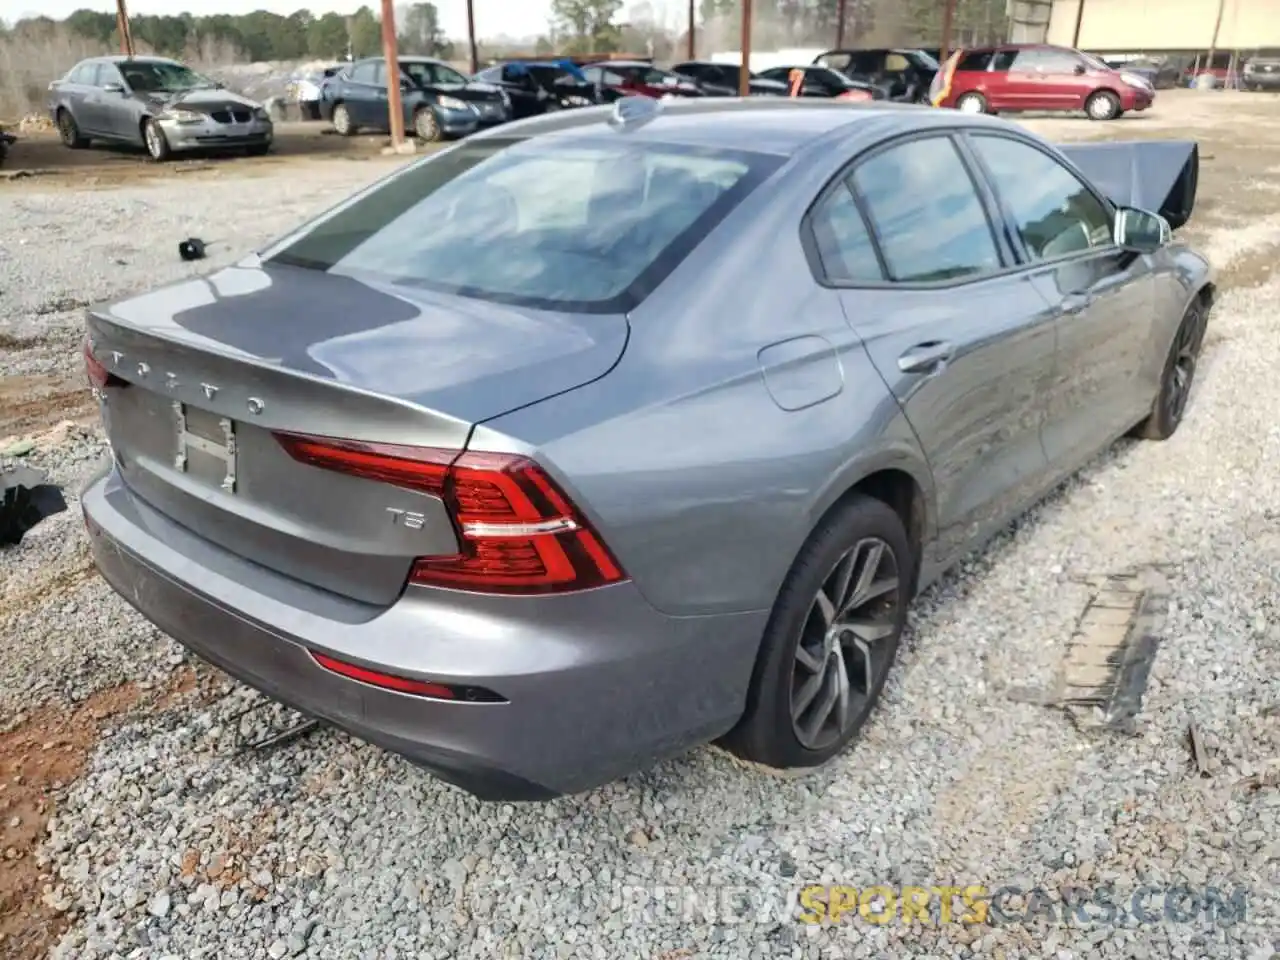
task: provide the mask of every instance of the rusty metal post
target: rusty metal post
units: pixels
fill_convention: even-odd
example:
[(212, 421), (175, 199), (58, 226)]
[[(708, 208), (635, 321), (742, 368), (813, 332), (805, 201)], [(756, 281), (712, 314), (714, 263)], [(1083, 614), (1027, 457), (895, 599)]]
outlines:
[(1214, 60), (1216, 55), (1221, 26), (1224, 14), (1225, 4), (1225, 0), (1219, 0), (1213, 34), (1207, 58), (1206, 67), (1211, 75), (1214, 68)]
[(132, 39), (126, 0), (116, 0), (117, 12), (117, 26), (120, 42), (121, 54), (131, 58), (135, 53)]
[(847, 0), (838, 0), (835, 49), (842, 49), (844, 45), (844, 37), (846, 20), (847, 4)]
[(479, 70), (478, 50), (476, 36), (474, 16), (474, 0), (467, 0), (467, 21), (470, 61), (470, 68), (472, 75), (476, 74)]
[(1077, 8), (1071, 47), (1078, 50), (1083, 17), (1085, 6), (1085, 0), (1077, 0)]
[(688, 6), (687, 29), (688, 27), (687, 44), (687, 60), (696, 60), (696, 0), (689, 0)]
[(742, 6), (741, 45), (741, 64), (739, 88), (739, 95), (744, 98), (750, 95), (750, 62), (752, 11), (752, 0), (741, 0)]
[(940, 49), (940, 61), (945, 61), (950, 54), (950, 47), (952, 28), (956, 4), (957, 0), (946, 0), (944, 11)]
[(386, 78), (390, 133), (393, 148), (400, 148), (405, 142), (404, 120), (398, 60), (397, 41), (393, 0), (381, 0), (381, 26)]

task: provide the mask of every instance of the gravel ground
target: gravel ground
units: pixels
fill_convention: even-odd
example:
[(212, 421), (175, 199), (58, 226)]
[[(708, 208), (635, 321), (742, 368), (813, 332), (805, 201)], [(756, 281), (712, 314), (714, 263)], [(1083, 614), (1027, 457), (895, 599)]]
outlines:
[[(1280, 103), (1255, 97), (1246, 142), (1220, 132), (1219, 108), (1164, 94), (1170, 114), (1111, 126), (1126, 136), (1189, 130), (1206, 140), (1202, 207), (1191, 233), (1231, 279), (1214, 314), (1196, 393), (1182, 430), (1167, 444), (1122, 443), (914, 606), (909, 641), (861, 745), (828, 767), (796, 778), (764, 775), (709, 747), (582, 796), (534, 806), (484, 805), (378, 750), (327, 730), (268, 753), (236, 754), (239, 713), (258, 698), (201, 666), (130, 611), (88, 570), (75, 505), (0, 555), (0, 714), (20, 731), (39, 705), (66, 713), (124, 683), (133, 693), (119, 710), (94, 706), (80, 776), (50, 791), (55, 811), (33, 859), (46, 874), (39, 908), (60, 936), (52, 955), (66, 958), (663, 957), (1216, 957), (1266, 960), (1280, 953), (1280, 618), (1274, 599), (1280, 552), (1280, 432), (1268, 414), (1280, 406), (1274, 358), (1280, 353), (1280, 280), (1269, 273), (1280, 234), (1280, 196), (1272, 187), (1280, 135)], [(113, 192), (9, 191), (0, 232), (0, 334), (2, 382), (29, 384), (42, 397), (78, 376), (79, 300), (107, 298), (197, 271), (176, 259), (175, 240), (192, 233), (222, 240), (209, 267), (267, 239), (387, 168), (378, 162), (315, 164), (278, 177), (221, 178), (216, 193), (173, 181)], [(1247, 919), (1230, 925), (1165, 920), (1158, 893), (1150, 904), (1160, 923), (1050, 922), (1043, 917), (1005, 924), (796, 924), (785, 908), (801, 885), (876, 883), (1041, 888), (1113, 884), (1121, 904), (1139, 887), (1247, 888)], [(1010, 688), (1045, 683), (1060, 661), (1089, 591), (1085, 578), (1159, 564), (1173, 596), (1136, 736), (1082, 733), (1057, 711), (1012, 700)], [(69, 487), (83, 478), (103, 451), (94, 427), (56, 426), (57, 402), (29, 459)], [(1194, 719), (1208, 754), (1204, 777), (1191, 769), (1185, 732)], [(1052, 120), (1037, 124), (1053, 136), (1098, 136), (1099, 125)]]

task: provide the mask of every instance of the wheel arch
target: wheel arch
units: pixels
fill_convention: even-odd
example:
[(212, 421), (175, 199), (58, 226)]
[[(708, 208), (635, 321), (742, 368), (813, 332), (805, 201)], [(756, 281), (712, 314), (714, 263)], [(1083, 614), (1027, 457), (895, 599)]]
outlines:
[(927, 546), (934, 539), (936, 527), (936, 511), (932, 475), (921, 454), (904, 445), (871, 456), (860, 458), (835, 475), (816, 500), (811, 511), (810, 534), (820, 526), (826, 517), (856, 496), (867, 496), (885, 503), (893, 509), (902, 520), (915, 555), (912, 591), (914, 593)]

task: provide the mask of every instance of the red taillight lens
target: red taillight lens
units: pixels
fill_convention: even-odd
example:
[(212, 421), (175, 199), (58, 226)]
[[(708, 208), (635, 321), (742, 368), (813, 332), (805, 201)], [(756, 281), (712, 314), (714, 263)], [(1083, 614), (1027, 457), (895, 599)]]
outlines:
[(625, 574), (587, 521), (548, 475), (530, 458), (510, 454), (470, 452), (280, 434), (276, 438), (295, 460), (318, 467), (421, 491), (443, 499), (462, 543), (459, 554), (416, 558), (410, 577), (412, 583), (489, 593), (520, 594), (562, 593), (592, 588), (625, 580)]
[(87, 376), (90, 384), (95, 389), (102, 390), (109, 386), (125, 386), (127, 382), (108, 371), (106, 367), (93, 355), (91, 345), (87, 337), (82, 345)]
[(107, 385), (110, 373), (93, 355), (89, 341), (86, 339), (83, 345), (83, 351), (87, 375), (91, 386), (103, 390)]
[(836, 99), (846, 101), (869, 101), (874, 99), (874, 95), (868, 91), (856, 90), (850, 90), (838, 95)]

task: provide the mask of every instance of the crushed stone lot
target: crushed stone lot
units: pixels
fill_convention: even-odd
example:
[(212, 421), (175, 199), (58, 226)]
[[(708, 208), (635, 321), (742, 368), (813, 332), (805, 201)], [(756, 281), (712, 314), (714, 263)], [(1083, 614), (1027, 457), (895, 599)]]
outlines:
[[(1203, 144), (1199, 207), (1185, 234), (1216, 262), (1221, 286), (1187, 419), (1169, 443), (1121, 442), (990, 547), (922, 596), (884, 699), (857, 746), (825, 768), (799, 776), (771, 776), (706, 747), (590, 793), (541, 805), (484, 804), (384, 752), (327, 729), (269, 751), (238, 750), (284, 711), (243, 712), (260, 698), (194, 659), (130, 609), (93, 572), (74, 494), (105, 452), (78, 352), (84, 305), (225, 265), (392, 169), (393, 160), (304, 159), (240, 176), (235, 165), (81, 191), (37, 176), (0, 184), (0, 451), (17, 439), (34, 441), (24, 459), (65, 487), (70, 506), (0, 553), (0, 957), (29, 958), (580, 958), (1127, 957), (1268, 959), (1280, 953), (1280, 533), (1280, 273), (1280, 96), (1162, 91), (1152, 113), (1102, 125), (1075, 118), (1023, 121), (1052, 138), (1196, 137)], [(1088, 579), (1156, 565), (1170, 598), (1136, 733), (1093, 732), (1012, 692), (1050, 682), (1092, 591)], [(808, 925), (786, 914), (797, 889), (809, 885), (1040, 888), (1050, 899), (1010, 897), (982, 923), (876, 923), (849, 913), (838, 924)], [(1124, 916), (1061, 907), (1069, 888), (1113, 887)], [(181, 263), (175, 245), (190, 234), (217, 241), (205, 263)]]

